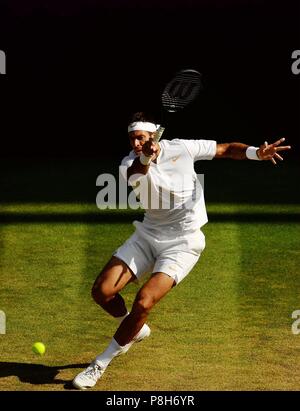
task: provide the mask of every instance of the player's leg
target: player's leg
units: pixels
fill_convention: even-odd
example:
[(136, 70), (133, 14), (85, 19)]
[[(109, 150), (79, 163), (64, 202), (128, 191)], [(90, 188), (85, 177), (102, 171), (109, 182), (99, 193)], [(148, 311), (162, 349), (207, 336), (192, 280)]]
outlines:
[[(92, 291), (93, 298), (99, 304), (109, 313), (115, 317), (119, 317), (122, 321), (122, 316), (126, 316), (127, 310), (124, 302), (119, 292), (128, 282), (141, 277), (143, 273), (150, 271), (154, 263), (151, 256), (151, 251), (148, 244), (136, 234), (134, 234), (115, 252), (113, 257), (97, 278), (94, 284)], [(76, 376), (73, 381), (73, 385), (77, 388), (82, 389), (93, 387), (104, 372), (111, 360), (116, 356), (126, 352), (132, 343), (141, 340), (150, 335), (150, 329), (145, 323), (142, 328), (131, 343), (126, 346), (120, 346), (113, 337), (106, 350), (91, 363), (90, 366)]]
[(151, 258), (151, 251), (146, 241), (135, 232), (124, 244), (117, 249), (110, 260), (96, 279), (92, 289), (92, 295), (94, 300), (106, 311), (113, 316), (121, 319), (128, 313), (123, 299), (119, 293), (128, 283), (140, 277), (143, 273), (148, 271), (153, 265)]
[(73, 381), (73, 385), (77, 388), (82, 389), (90, 388), (94, 386), (105, 371), (112, 359), (121, 354), (126, 353), (133, 343), (141, 338), (150, 334), (150, 329), (145, 323), (147, 317), (150, 311), (153, 307), (162, 297), (168, 293), (175, 284), (174, 279), (169, 277), (165, 274), (156, 272), (140, 290), (137, 295), (131, 312), (122, 322), (107, 348), (102, 354), (98, 355), (88, 368), (76, 376)]
[[(196, 233), (174, 242), (167, 245), (163, 241), (161, 246), (159, 259), (157, 259), (153, 269), (154, 274), (145, 284), (140, 290), (137, 295), (131, 312), (122, 322), (106, 350), (101, 355), (97, 356), (95, 361), (84, 371), (74, 379), (73, 384), (78, 388), (86, 388), (94, 386), (105, 370), (110, 361), (116, 356), (126, 352), (134, 342), (138, 340), (140, 333), (143, 333), (148, 326), (145, 323), (147, 316), (156, 303), (168, 293), (174, 285), (179, 283), (186, 277), (198, 260), (201, 253), (205, 246), (205, 238), (202, 233), (196, 232)], [(132, 267), (132, 272), (136, 266), (134, 263)], [(142, 265), (138, 264), (139, 268)], [(140, 272), (137, 269), (136, 273)]]
[(138, 332), (143, 330), (143, 326), (153, 306), (170, 291), (172, 287), (181, 282), (190, 272), (199, 259), (200, 256), (205, 247), (205, 236), (200, 230), (191, 234), (175, 240), (176, 241), (170, 241), (167, 245), (164, 240), (159, 246), (159, 258), (157, 259), (153, 269), (154, 274), (145, 284), (138, 293), (135, 300), (131, 311), (121, 324), (113, 337), (120, 346), (125, 346), (131, 343), (134, 337), (136, 338)]
[(168, 293), (176, 283), (174, 279), (163, 273), (159, 272), (154, 274), (150, 278), (139, 291), (136, 297), (130, 314), (123, 320), (110, 343), (106, 350), (101, 354), (97, 356), (95, 362), (105, 369), (114, 357), (127, 352), (134, 342), (138, 341), (150, 335), (150, 328), (145, 323), (149, 313), (156, 303)]
[(172, 288), (176, 284), (173, 278), (161, 272), (158, 272), (153, 274), (150, 278), (139, 291), (135, 299), (131, 312), (120, 325), (114, 336), (114, 338), (120, 346), (124, 346), (129, 345), (142, 328), (151, 310)]
[(121, 318), (125, 316), (128, 312), (123, 298), (119, 293), (127, 284), (136, 278), (128, 266), (121, 260), (117, 257), (113, 256), (103, 269), (96, 279), (92, 288), (92, 296), (95, 302), (101, 306), (105, 311), (114, 317)]

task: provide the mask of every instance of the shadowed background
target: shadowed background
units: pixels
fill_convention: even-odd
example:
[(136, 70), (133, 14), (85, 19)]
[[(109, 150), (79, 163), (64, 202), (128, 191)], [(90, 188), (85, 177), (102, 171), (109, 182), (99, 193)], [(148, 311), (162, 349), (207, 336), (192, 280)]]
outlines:
[(221, 142), (236, 140), (253, 144), (258, 144), (284, 136), (294, 147), (292, 156), (299, 156), (299, 89), (300, 79), (291, 72), (291, 53), (299, 47), (299, 5), (284, 6), (260, 1), (219, 1), (211, 2), (181, 1), (160, 3), (156, 1), (150, 3), (127, 1), (100, 2), (92, 1), (35, 2), (31, 0), (25, 5), (21, 2), (7, 2), (1, 13), (0, 46), (7, 54), (7, 77), (1, 79), (1, 157), (70, 157), (119, 158), (127, 151), (126, 126), (128, 117), (133, 111), (145, 109), (159, 114), (160, 94), (163, 86), (177, 70), (192, 66), (203, 73), (205, 91), (189, 110), (171, 117), (166, 133), (166, 138), (181, 137), (194, 137), (213, 138)]
[[(299, 6), (294, 3), (286, 6), (260, 1), (197, 2), (192, 0), (143, 3), (130, 1), (99, 2), (91, 1), (38, 2), (3, 2), (0, 20), (0, 46), (7, 54), (7, 76), (0, 76), (1, 98), (1, 157), (2, 201), (28, 200), (33, 201), (67, 201), (72, 196), (84, 201), (94, 201), (96, 190), (94, 184), (97, 174), (111, 170), (116, 173), (119, 162), (129, 149), (126, 130), (128, 115), (137, 110), (149, 110), (160, 116), (160, 94), (165, 83), (179, 69), (193, 67), (202, 72), (205, 88), (198, 100), (184, 112), (169, 116), (165, 138), (183, 137), (215, 139), (219, 142), (238, 141), (257, 146), (266, 140), (270, 142), (284, 136), (293, 147), (279, 173), (268, 164), (243, 165), (231, 162), (221, 164), (202, 162), (197, 171), (205, 173), (207, 183), (212, 175), (214, 184), (206, 184), (208, 202), (217, 200), (222, 186), (222, 201), (266, 201), (297, 202), (294, 189), (299, 177), (300, 96), (299, 92), (300, 78), (291, 72), (291, 53), (299, 47)], [(254, 196), (248, 184), (260, 192)], [(249, 182), (249, 172), (253, 177)]]

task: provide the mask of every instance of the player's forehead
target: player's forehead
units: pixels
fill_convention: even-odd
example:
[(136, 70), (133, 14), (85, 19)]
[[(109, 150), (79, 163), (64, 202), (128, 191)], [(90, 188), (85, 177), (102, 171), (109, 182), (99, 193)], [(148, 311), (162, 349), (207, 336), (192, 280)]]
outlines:
[(130, 139), (141, 138), (146, 138), (150, 137), (150, 136), (149, 132), (141, 130), (137, 130), (129, 132), (129, 137)]

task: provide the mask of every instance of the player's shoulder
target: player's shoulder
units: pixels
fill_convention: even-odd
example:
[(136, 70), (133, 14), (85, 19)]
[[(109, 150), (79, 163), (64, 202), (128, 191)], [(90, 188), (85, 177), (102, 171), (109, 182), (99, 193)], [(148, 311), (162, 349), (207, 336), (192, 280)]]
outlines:
[(181, 150), (186, 150), (188, 149), (190, 145), (194, 145), (198, 142), (196, 140), (192, 140), (181, 138), (174, 138), (176, 139), (168, 140), (163, 140), (159, 143), (163, 146), (162, 147), (169, 150), (173, 148), (174, 150), (183, 149)]
[(184, 139), (174, 138), (176, 139), (168, 140), (161, 140), (160, 143), (162, 146), (166, 148), (178, 146), (182, 146), (184, 143)]

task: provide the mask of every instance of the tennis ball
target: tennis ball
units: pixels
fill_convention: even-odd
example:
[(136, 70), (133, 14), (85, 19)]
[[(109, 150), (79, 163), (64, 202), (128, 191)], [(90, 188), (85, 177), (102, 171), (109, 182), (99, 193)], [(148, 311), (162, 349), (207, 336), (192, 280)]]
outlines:
[(45, 353), (46, 349), (45, 345), (41, 342), (35, 342), (32, 347), (32, 350), (35, 354), (42, 355)]

